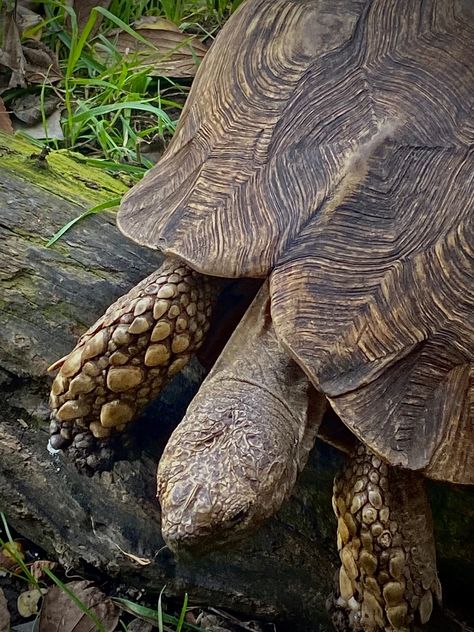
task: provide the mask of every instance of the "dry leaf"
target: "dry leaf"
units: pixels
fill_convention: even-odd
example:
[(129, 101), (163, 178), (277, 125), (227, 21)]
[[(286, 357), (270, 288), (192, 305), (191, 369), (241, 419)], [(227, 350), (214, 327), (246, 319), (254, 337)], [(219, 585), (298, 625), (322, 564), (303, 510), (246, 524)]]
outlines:
[(64, 136), (61, 123), (61, 110), (57, 109), (45, 119), (45, 126), (42, 120), (34, 125), (30, 125), (26, 124), (21, 121), (14, 120), (14, 131), (25, 131), (31, 137), (39, 140), (50, 139), (63, 140)]
[(47, 589), (35, 589), (37, 588), (20, 593), (17, 599), (17, 609), (19, 614), (24, 618), (28, 618), (39, 613), (39, 603), (43, 595), (47, 593)]
[(37, 581), (43, 577), (45, 569), (52, 570), (57, 566), (57, 563), (49, 560), (38, 560), (33, 562), (30, 567), (30, 572)]
[(21, 10), (24, 9), (29, 10), (33, 10), (34, 8), (38, 8), (38, 5), (37, 0), (18, 0), (17, 5), (17, 10)]
[(31, 29), (34, 31), (33, 39), (40, 39), (42, 30), (41, 28), (35, 28), (43, 22), (43, 18), (29, 7), (23, 4), (21, 1), (17, 5), (17, 25), (19, 30), (22, 35), (27, 31)]
[(0, 550), (0, 567), (4, 569), (10, 570), (16, 568), (18, 564), (16, 559), (24, 559), (23, 548), (22, 543), (15, 541), (11, 542), (6, 542)]
[[(92, 619), (81, 610), (61, 588), (54, 586), (48, 592), (44, 600), (40, 617), (39, 632), (96, 632), (96, 626)], [(78, 600), (94, 614), (107, 632), (112, 632), (118, 624), (118, 610), (109, 598), (89, 581), (75, 581), (66, 584), (66, 588), (75, 594)]]
[(28, 125), (32, 125), (42, 121), (43, 112), (46, 118), (52, 114), (57, 108), (61, 101), (57, 95), (53, 94), (45, 95), (43, 99), (40, 94), (26, 92), (11, 101), (9, 105), (11, 113), (17, 118)]
[(231, 628), (222, 625), (223, 619), (213, 614), (205, 613), (203, 612), (198, 616), (197, 621), (198, 625), (203, 628), (209, 632), (232, 632)]
[(153, 67), (150, 76), (167, 76), (179, 78), (194, 77), (198, 67), (208, 49), (196, 36), (180, 31), (178, 27), (164, 18), (152, 17), (146, 17), (134, 23), (134, 30), (150, 44), (147, 45), (126, 32), (117, 30), (112, 32), (116, 49), (125, 56), (136, 56), (139, 62)]
[(19, 87), (24, 87), (28, 84), (35, 83), (43, 83), (46, 77), (52, 83), (62, 78), (56, 54), (43, 43), (33, 39), (28, 39), (21, 43), (19, 30), (12, 14), (7, 14), (4, 45), (0, 52), (0, 93), (10, 88)]
[(2, 82), (0, 85), (0, 93), (10, 88), (19, 86), (23, 88), (26, 84), (25, 79), (25, 69), (26, 63), (22, 48), (19, 30), (12, 13), (8, 13), (3, 16), (5, 21), (3, 47), (0, 50), (0, 65), (2, 67)]
[(8, 610), (7, 600), (6, 599), (2, 589), (0, 587), (0, 632), (9, 632), (10, 628), (10, 614)]
[(42, 42), (32, 39), (28, 39), (23, 42), (23, 52), (26, 62), (25, 71), (25, 75), (27, 83), (43, 83), (46, 77), (50, 83), (58, 81), (63, 77), (59, 67), (58, 59), (55, 53)]
[(152, 632), (154, 626), (150, 623), (136, 618), (130, 622), (127, 626), (127, 632)]
[[(108, 9), (112, 0), (73, 0), (73, 8), (76, 14), (79, 30), (82, 31), (89, 17), (91, 10), (95, 7), (99, 6)], [(91, 35), (92, 35), (97, 31), (103, 16), (99, 13), (97, 16)]]
[(2, 98), (0, 96), (0, 130), (1, 130), (7, 133), (13, 133), (13, 129), (10, 117), (6, 109)]

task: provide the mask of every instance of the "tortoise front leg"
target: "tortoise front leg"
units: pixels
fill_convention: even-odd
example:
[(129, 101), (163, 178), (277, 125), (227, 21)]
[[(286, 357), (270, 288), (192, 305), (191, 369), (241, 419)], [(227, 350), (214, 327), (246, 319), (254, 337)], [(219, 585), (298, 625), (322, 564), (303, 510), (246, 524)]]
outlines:
[(365, 446), (360, 445), (334, 483), (333, 506), (338, 520), (337, 543), (342, 564), (339, 573), (339, 594), (334, 604), (335, 615), (343, 613), (349, 630), (407, 632), (417, 623), (426, 623), (432, 614), (433, 596), (440, 600), (441, 591), (436, 569), (436, 560), (431, 511), (424, 487), (424, 480), (420, 474), (388, 466)]
[(178, 261), (167, 259), (159, 269), (110, 306), (104, 315), (81, 337), (73, 351), (50, 367), (59, 371), (52, 384), (50, 403), (52, 410), (50, 428), (50, 445), (56, 449), (68, 449), (78, 466), (91, 470), (107, 465), (112, 455), (112, 443), (129, 425), (150, 401), (154, 399), (169, 379), (181, 370), (200, 346), (208, 329), (212, 306), (217, 293), (217, 283), (210, 278), (197, 273)]

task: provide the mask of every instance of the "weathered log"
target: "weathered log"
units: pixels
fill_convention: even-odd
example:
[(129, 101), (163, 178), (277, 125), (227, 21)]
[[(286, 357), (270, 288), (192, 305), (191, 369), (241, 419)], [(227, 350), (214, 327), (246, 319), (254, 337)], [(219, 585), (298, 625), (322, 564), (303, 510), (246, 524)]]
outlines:
[[(165, 547), (160, 535), (160, 514), (155, 499), (155, 468), (162, 445), (196, 389), (202, 374), (197, 362), (171, 385), (138, 427), (147, 447), (134, 460), (117, 462), (112, 471), (86, 478), (60, 455), (51, 456), (46, 450), (48, 418), (47, 398), (50, 380), (45, 370), (49, 364), (69, 351), (78, 335), (99, 316), (108, 304), (160, 264), (159, 254), (132, 245), (120, 235), (109, 212), (93, 216), (75, 226), (50, 250), (43, 245), (58, 228), (89, 206), (119, 194), (126, 188), (120, 181), (89, 168), (58, 152), (47, 158), (47, 166), (28, 156), (35, 150), (25, 142), (0, 135), (0, 281), (0, 409), (0, 507), (13, 527), (67, 567), (108, 575), (126, 584), (158, 590), (166, 583), (169, 594), (180, 594), (186, 589), (193, 600), (228, 607), (240, 613), (291, 622), (293, 630), (330, 630), (324, 605), (338, 564), (334, 540), (335, 525), (330, 499), (333, 475), (343, 459), (336, 451), (324, 446), (316, 447), (293, 495), (276, 517), (250, 539), (227, 551), (217, 551), (197, 559), (176, 560)], [(448, 607), (455, 615), (439, 610), (429, 630), (465, 630), (455, 619), (474, 619), (469, 594), (474, 581), (474, 491), (438, 485), (432, 487), (441, 575)], [(150, 561), (140, 566), (133, 555)]]

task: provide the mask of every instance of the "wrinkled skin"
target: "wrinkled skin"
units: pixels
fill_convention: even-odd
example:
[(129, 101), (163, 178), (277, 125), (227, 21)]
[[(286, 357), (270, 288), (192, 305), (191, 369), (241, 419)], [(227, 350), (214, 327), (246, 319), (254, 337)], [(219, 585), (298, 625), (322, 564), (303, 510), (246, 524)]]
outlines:
[[(208, 546), (215, 547), (241, 538), (274, 514), (292, 491), (298, 473), (305, 464), (319, 424), (319, 417), (315, 416), (310, 424), (299, 411), (291, 412), (286, 404), (276, 396), (254, 384), (233, 378), (218, 376), (207, 384), (204, 397), (197, 396), (183, 421), (173, 434), (162, 456), (158, 470), (158, 495), (163, 511), (162, 528), (163, 537), (172, 549), (193, 548), (202, 551)], [(301, 391), (301, 401), (307, 394)]]
[(292, 491), (298, 473), (304, 466), (315, 439), (326, 405), (325, 397), (314, 394), (305, 375), (280, 346), (272, 325), (269, 307), (268, 284), (265, 284), (240, 323), (221, 356), (188, 409), (186, 416), (173, 433), (162, 455), (158, 470), (158, 495), (162, 509), (162, 529), (164, 538), (172, 549), (191, 548), (200, 550), (239, 539), (273, 515)]
[[(161, 504), (163, 537), (173, 551), (197, 554), (241, 539), (278, 511), (284, 501), (291, 493), (297, 477), (320, 430), (326, 403), (324, 396), (314, 390), (305, 375), (289, 358), (279, 343), (271, 323), (268, 305), (268, 288), (264, 286), (223, 352), (218, 362), (190, 406), (184, 419), (171, 436), (158, 467), (158, 496)], [(422, 475), (390, 467), (363, 444), (343, 445), (351, 454), (344, 470), (334, 483), (333, 505), (337, 520), (337, 542), (341, 561), (336, 592), (329, 608), (337, 629), (346, 632), (409, 632), (414, 624), (429, 621), (434, 601), (440, 599), (430, 507), (425, 494)]]

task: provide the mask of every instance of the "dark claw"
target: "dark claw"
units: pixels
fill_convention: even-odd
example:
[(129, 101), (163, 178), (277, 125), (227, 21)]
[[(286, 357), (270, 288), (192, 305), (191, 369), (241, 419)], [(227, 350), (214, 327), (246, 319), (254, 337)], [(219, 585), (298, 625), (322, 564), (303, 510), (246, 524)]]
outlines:
[(52, 448), (56, 450), (63, 450), (69, 446), (71, 442), (71, 441), (63, 437), (61, 434), (57, 433), (58, 434), (53, 434), (50, 436), (49, 443)]

